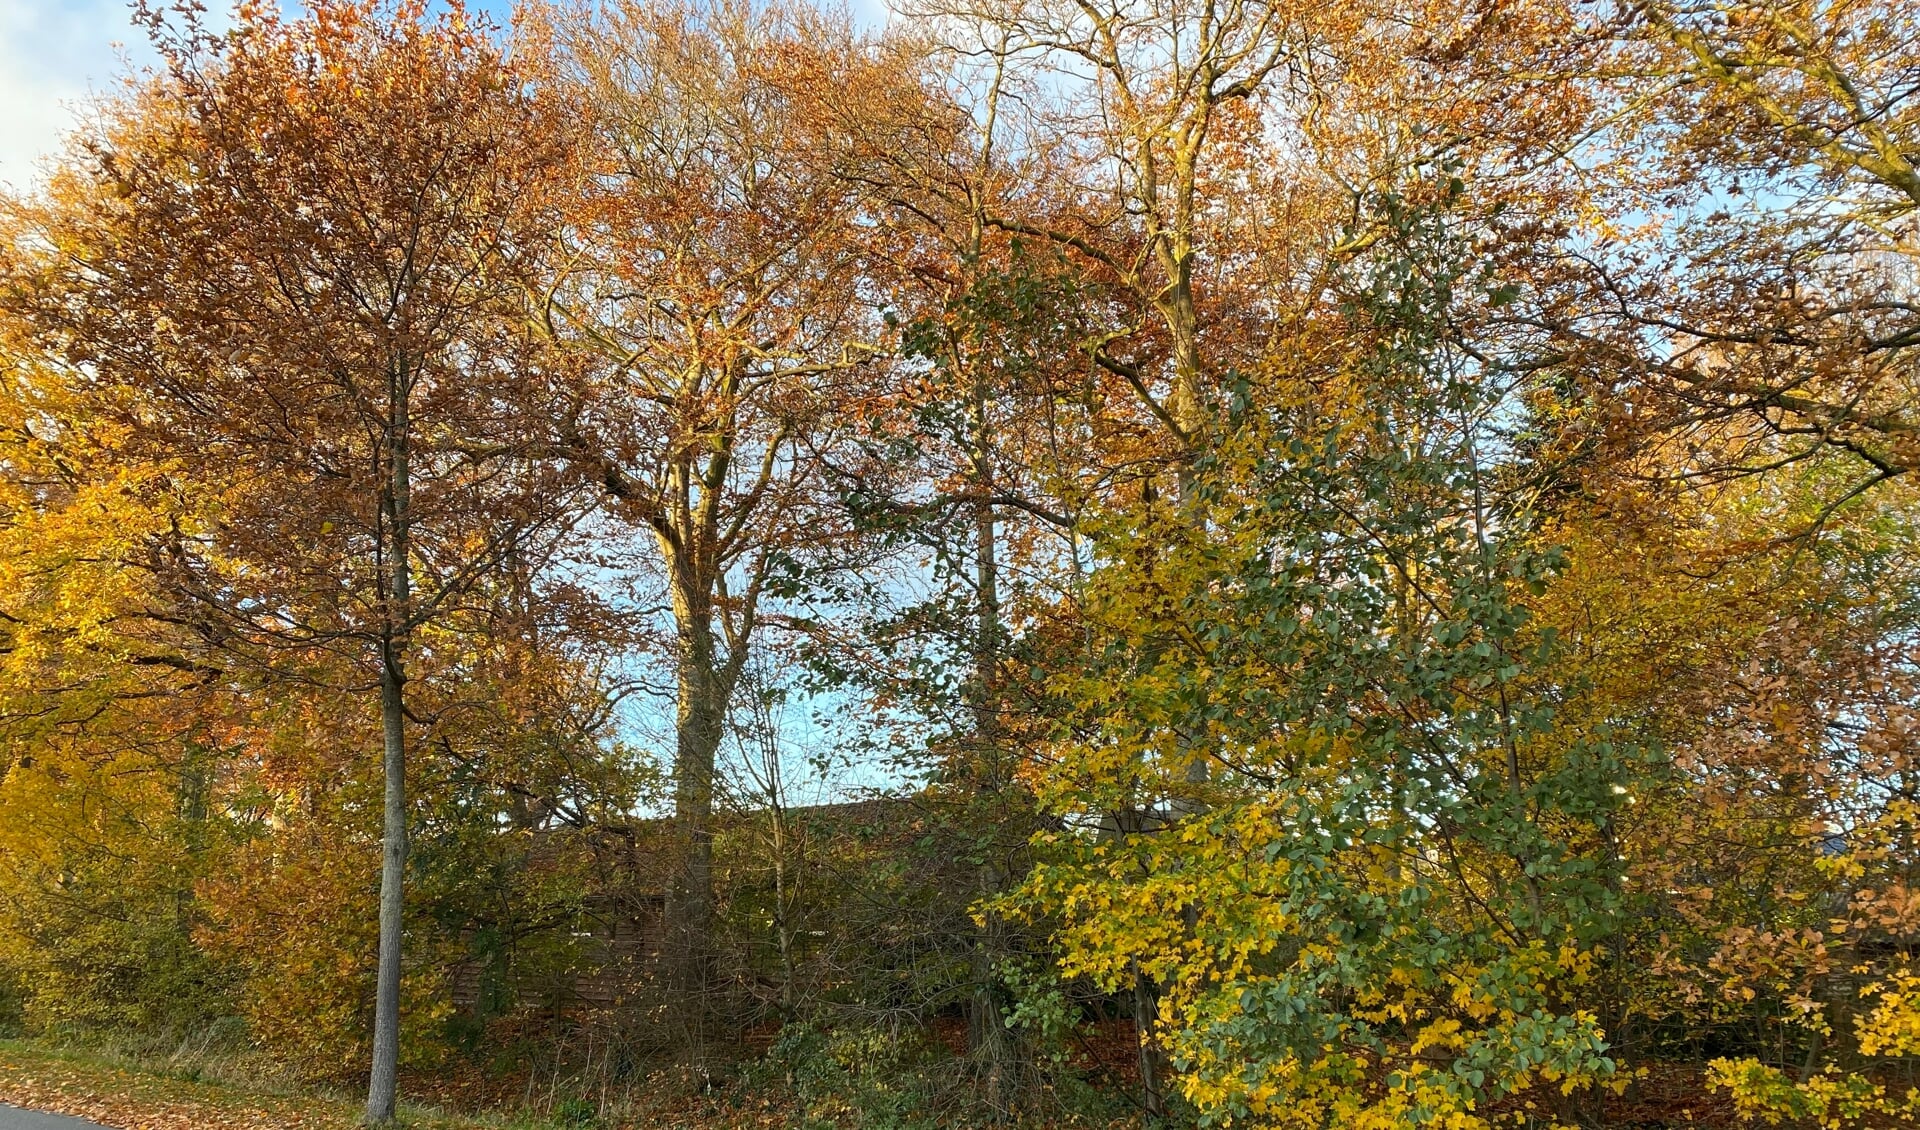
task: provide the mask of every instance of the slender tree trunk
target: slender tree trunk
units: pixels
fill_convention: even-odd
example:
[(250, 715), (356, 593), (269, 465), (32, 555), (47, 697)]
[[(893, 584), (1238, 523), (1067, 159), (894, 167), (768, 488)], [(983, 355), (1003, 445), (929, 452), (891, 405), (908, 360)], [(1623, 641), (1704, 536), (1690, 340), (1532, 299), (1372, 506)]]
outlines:
[[(1197, 317), (1193, 305), (1188, 242), (1180, 239), (1169, 267), (1173, 283), (1166, 308), (1175, 365), (1175, 388), (1171, 411), (1182, 434), (1178, 438), (1182, 446), (1175, 479), (1176, 498), (1182, 506), (1193, 499), (1195, 484), (1194, 461), (1206, 444), (1208, 426), (1205, 377), (1198, 340)], [(1144, 1110), (1149, 1121), (1163, 1121), (1166, 1115), (1165, 1082), (1170, 1066), (1156, 1033), (1160, 987), (1142, 971), (1135, 970), (1135, 1009)], [(1183, 779), (1198, 790), (1210, 781), (1210, 765), (1191, 731), (1182, 726), (1176, 737), (1185, 761)], [(1172, 818), (1204, 815), (1208, 806), (1202, 796), (1189, 795), (1176, 798), (1168, 815)], [(1198, 930), (1198, 908), (1188, 905), (1183, 916), (1189, 933)]]
[[(995, 962), (1005, 948), (1004, 925), (997, 914), (987, 910), (974, 947), (973, 962), (974, 993), (969, 1018), (970, 1043), (980, 1076), (982, 1095), (992, 1122), (1005, 1123), (1012, 1118), (1015, 1064), (1011, 1039), (997, 993), (998, 975)], [(1002, 885), (991, 865), (981, 867), (981, 898), (998, 896)]]
[[(997, 527), (991, 496), (994, 476), (989, 429), (987, 379), (976, 364), (971, 382), (972, 472), (979, 498), (975, 508), (976, 618), (972, 696), (976, 789), (990, 805), (1001, 806), (1005, 783), (997, 715), (997, 661), (1000, 614), (997, 591)], [(1006, 1122), (1012, 1117), (1016, 1062), (999, 999), (997, 963), (1005, 952), (1005, 923), (989, 908), (974, 939), (972, 959), (973, 992), (969, 1010), (969, 1041), (985, 1104), (993, 1122)], [(1002, 814), (990, 812), (987, 835), (990, 839), (977, 870), (978, 896), (985, 901), (999, 895), (1007, 882), (998, 860)], [(978, 224), (973, 243), (977, 252)]]
[(212, 773), (212, 751), (197, 740), (187, 740), (182, 747), (182, 758), (176, 793), (176, 803), (182, 842), (190, 861), (190, 867), (173, 892), (175, 927), (182, 939), (191, 939), (193, 926), (194, 882), (207, 846), (207, 822)]
[[(995, 704), (998, 621), (996, 529), (992, 505), (985, 498), (990, 472), (987, 466), (984, 391), (976, 388), (977, 465), (983, 496), (976, 513), (976, 583), (978, 595), (978, 621), (975, 645), (974, 714), (978, 785), (989, 804), (1000, 805), (1004, 785)], [(1014, 1057), (998, 994), (998, 962), (1005, 952), (1005, 927), (998, 914), (987, 909), (974, 942), (973, 971), (974, 988), (969, 1029), (973, 1054), (981, 1076), (982, 1096), (994, 1122), (1005, 1122), (1012, 1116)], [(976, 875), (981, 899), (997, 897), (1006, 884), (998, 859), (1000, 814), (990, 812), (989, 841)]]
[(752, 725), (755, 738), (760, 745), (765, 787), (765, 801), (769, 820), (767, 845), (771, 852), (774, 886), (773, 921), (781, 968), (779, 1006), (782, 1023), (791, 1022), (797, 1015), (797, 961), (794, 912), (798, 903), (798, 875), (794, 872), (789, 852), (795, 850), (795, 837), (788, 821), (778, 732), (760, 686), (756, 686)]
[(719, 666), (713, 635), (711, 608), (702, 585), (680, 585), (676, 608), (680, 624), (675, 780), (675, 813), (678, 865), (669, 897), (669, 928), (673, 946), (673, 987), (684, 998), (689, 1040), (696, 1046), (703, 1044), (712, 978), (714, 898), (712, 813), (717, 754), (722, 739), (730, 688)]
[(384, 779), (383, 852), (379, 915), (379, 945), (373, 1057), (366, 1120), (371, 1126), (391, 1123), (395, 1112), (399, 1042), (399, 1004), (402, 949), (404, 876), (408, 849), (406, 821), (404, 712), (398, 657), (394, 656), (382, 665), (382, 716), (384, 740)]
[(381, 643), (381, 701), (384, 795), (377, 980), (371, 1072), (365, 1120), (370, 1126), (391, 1125), (396, 1107), (405, 869), (408, 851), (403, 649), (410, 599), (409, 548), (410, 494), (408, 378), (402, 365), (393, 377), (387, 454), (391, 465), (389, 496), (385, 501), (390, 532), (386, 624)]
[(1155, 1030), (1159, 997), (1158, 988), (1150, 977), (1136, 965), (1134, 973), (1134, 1015), (1138, 1045), (1138, 1063), (1141, 1080), (1143, 1110), (1150, 1123), (1164, 1120), (1166, 1114), (1163, 1078), (1163, 1058)]
[(776, 784), (773, 791), (774, 803), (771, 811), (773, 835), (776, 929), (782, 969), (781, 1010), (783, 1022), (792, 1021), (797, 1014), (796, 997), (797, 968), (795, 955), (793, 913), (796, 901), (788, 871), (789, 838), (787, 834), (785, 811)]

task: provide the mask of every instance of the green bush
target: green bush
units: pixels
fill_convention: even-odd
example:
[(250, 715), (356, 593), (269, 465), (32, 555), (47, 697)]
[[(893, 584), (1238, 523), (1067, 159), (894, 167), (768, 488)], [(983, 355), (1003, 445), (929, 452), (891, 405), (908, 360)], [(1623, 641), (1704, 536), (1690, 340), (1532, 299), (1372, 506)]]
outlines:
[(24, 991), (14, 971), (0, 964), (0, 1038), (12, 1038), (24, 1034)]
[(806, 1127), (855, 1126), (872, 1130), (920, 1130), (939, 1124), (937, 1066), (944, 1056), (922, 1040), (871, 1027), (828, 1028), (797, 1023), (784, 1028), (768, 1053), (766, 1064), (785, 1073), (803, 1107)]

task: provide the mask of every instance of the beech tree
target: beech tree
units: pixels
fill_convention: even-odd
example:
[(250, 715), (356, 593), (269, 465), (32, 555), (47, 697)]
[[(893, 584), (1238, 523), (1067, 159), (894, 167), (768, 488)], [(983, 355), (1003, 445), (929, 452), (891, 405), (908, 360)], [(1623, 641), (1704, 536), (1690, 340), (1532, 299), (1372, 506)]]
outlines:
[(557, 227), (550, 191), (567, 167), (563, 136), (485, 31), (456, 6), (430, 17), (422, 5), (345, 0), (318, 4), (294, 21), (249, 7), (229, 33), (147, 12), (164, 69), (107, 108), (28, 219), (32, 235), (8, 252), (6, 303), (41, 329), (67, 380), (118, 426), (118, 458), (197, 488), (195, 512), (153, 535), (147, 560), (197, 633), (231, 663), (296, 683), (330, 683), (341, 670), (380, 718), (385, 796), (369, 1123), (394, 1118), (408, 818), (407, 778), (410, 665), (423, 627), (448, 624), (466, 592), (558, 528), (567, 495), (559, 466), (532, 454), (533, 422), (550, 413), (553, 376), (519, 314), (523, 273)]
[(650, 541), (671, 624), (674, 679), (673, 797), (678, 855), (669, 904), (678, 987), (700, 1003), (710, 978), (714, 905), (712, 851), (716, 761), (733, 699), (771, 599), (796, 587), (801, 561), (833, 544), (841, 525), (819, 460), (858, 428), (860, 375), (883, 352), (876, 312), (863, 302), (856, 197), (803, 126), (810, 87), (830, 76), (805, 70), (802, 61), (857, 50), (849, 28), (838, 20), (801, 8), (630, 3), (558, 21), (558, 72), (577, 92), (593, 131), (586, 157), (593, 180), (570, 221), (571, 267), (544, 292), (538, 316), (550, 337), (587, 359), (553, 441), (607, 496), (610, 513)]

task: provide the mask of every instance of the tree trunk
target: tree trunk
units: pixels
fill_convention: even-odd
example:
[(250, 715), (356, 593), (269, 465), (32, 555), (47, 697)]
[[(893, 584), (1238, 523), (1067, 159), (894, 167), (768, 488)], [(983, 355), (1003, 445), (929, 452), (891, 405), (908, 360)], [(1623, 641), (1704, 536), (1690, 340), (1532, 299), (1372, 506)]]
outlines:
[[(1004, 949), (1003, 926), (998, 915), (987, 910), (974, 947), (973, 964), (974, 991), (969, 1014), (969, 1038), (981, 1088), (981, 1095), (993, 1123), (1010, 1122), (1013, 1111), (1014, 1074), (1017, 1068), (1011, 1040), (997, 994), (998, 974), (994, 962)], [(1001, 885), (990, 867), (981, 868), (981, 896), (988, 899), (999, 894)]]
[(1150, 977), (1136, 966), (1134, 981), (1134, 1015), (1138, 1045), (1138, 1062), (1141, 1080), (1143, 1110), (1150, 1124), (1163, 1121), (1166, 1113), (1163, 1085), (1163, 1058), (1154, 1028), (1158, 1012), (1159, 991)]
[[(997, 584), (997, 527), (991, 495), (993, 485), (986, 380), (976, 367), (972, 383), (972, 472), (980, 497), (975, 509), (977, 621), (974, 643), (973, 699), (976, 789), (991, 804), (998, 804), (1004, 785), (997, 714), (997, 658), (999, 627)], [(1012, 1117), (1015, 1059), (999, 998), (997, 963), (1005, 952), (1004, 923), (988, 908), (974, 940), (972, 960), (973, 992), (969, 1010), (969, 1043), (989, 1117), (998, 1124)], [(998, 859), (1000, 820), (994, 819), (987, 834), (990, 838), (977, 872), (978, 894), (983, 901), (999, 895), (1006, 884)]]
[(726, 674), (718, 666), (709, 602), (700, 586), (683, 586), (675, 606), (680, 623), (676, 750), (674, 773), (677, 866), (668, 901), (668, 921), (672, 951), (672, 986), (683, 1001), (690, 1042), (697, 1047), (704, 1043), (714, 958), (712, 942), (714, 907), (712, 814), (717, 751), (722, 739), (730, 689)]
[(783, 801), (779, 789), (777, 762), (770, 774), (771, 809), (775, 892), (775, 923), (782, 970), (780, 1001), (782, 1023), (790, 1022), (797, 1016), (796, 997), (797, 973), (793, 916), (797, 900), (788, 871), (789, 838)]
[(390, 414), (387, 441), (391, 480), (383, 508), (387, 511), (389, 552), (385, 627), (380, 645), (384, 795), (377, 979), (371, 1071), (365, 1120), (370, 1126), (390, 1125), (394, 1120), (396, 1101), (405, 868), (408, 853), (403, 652), (410, 602), (409, 542), (410, 469), (408, 400), (410, 387), (405, 364), (395, 365), (389, 389)]
[(384, 740), (384, 781), (383, 852), (380, 894), (378, 968), (372, 1066), (366, 1120), (369, 1125), (391, 1124), (395, 1113), (399, 1040), (399, 1004), (402, 948), (404, 875), (408, 848), (406, 822), (404, 716), (398, 656), (390, 655), (383, 665), (381, 706)]

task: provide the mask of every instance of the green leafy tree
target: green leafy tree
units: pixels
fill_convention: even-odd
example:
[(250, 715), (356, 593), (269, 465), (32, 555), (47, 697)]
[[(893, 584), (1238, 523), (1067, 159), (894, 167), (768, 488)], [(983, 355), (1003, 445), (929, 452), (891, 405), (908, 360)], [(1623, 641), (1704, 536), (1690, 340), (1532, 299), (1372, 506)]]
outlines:
[(1598, 734), (1560, 734), (1539, 674), (1553, 660), (1553, 638), (1531, 632), (1519, 597), (1548, 583), (1562, 558), (1538, 545), (1499, 452), (1509, 382), (1448, 347), (1448, 322), (1507, 297), (1471, 257), (1445, 206), (1458, 184), (1443, 176), (1431, 205), (1379, 200), (1384, 237), (1351, 270), (1347, 310), (1312, 327), (1315, 366), (1276, 356), (1271, 370), (1242, 378), (1226, 422), (1179, 501), (1147, 496), (1101, 521), (1098, 568), (1080, 613), (1099, 640), (1093, 664), (1052, 679), (1067, 712), (1039, 795), (1070, 827), (1040, 840), (1041, 859), (1020, 896), (1029, 910), (1057, 915), (1065, 968), (1117, 989), (1143, 973), (1161, 986), (1158, 1022), (1185, 1095), (1205, 1119), (1302, 1126), (1482, 1125), (1489, 1104), (1548, 1083), (1568, 1092), (1612, 1075), (1603, 1032), (1581, 998), (1618, 899), (1607, 829), (1632, 758)]

